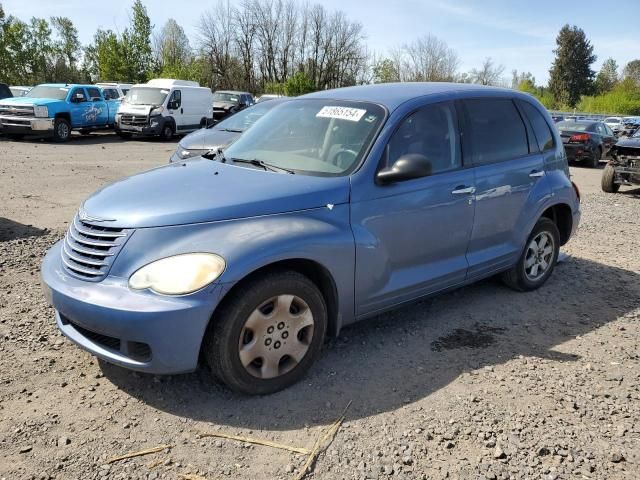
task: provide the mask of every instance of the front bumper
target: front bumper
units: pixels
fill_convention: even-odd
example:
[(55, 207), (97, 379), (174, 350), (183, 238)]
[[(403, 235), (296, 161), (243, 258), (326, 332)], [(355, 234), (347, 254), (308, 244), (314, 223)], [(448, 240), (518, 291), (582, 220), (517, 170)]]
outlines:
[(61, 241), (49, 250), (42, 263), (41, 272), (43, 288), (48, 301), (54, 307), (57, 326), (63, 334), (78, 346), (106, 361), (129, 369), (158, 374), (172, 374), (192, 371), (197, 367), (201, 343), (207, 326), (215, 308), (225, 293), (225, 284), (214, 284), (194, 294), (182, 296), (165, 296), (146, 291), (132, 291), (127, 284), (127, 279), (109, 276), (100, 282), (89, 282), (73, 277), (65, 270), (61, 261)]
[(49, 133), (53, 131), (54, 127), (54, 119), (50, 118), (21, 117), (7, 116), (0, 116), (0, 127), (3, 132), (11, 134), (26, 134)]
[(131, 124), (123, 123), (119, 118), (116, 122), (116, 129), (122, 132), (141, 135), (154, 136), (160, 135), (165, 122), (161, 117), (151, 117), (148, 122), (143, 125), (137, 124)]

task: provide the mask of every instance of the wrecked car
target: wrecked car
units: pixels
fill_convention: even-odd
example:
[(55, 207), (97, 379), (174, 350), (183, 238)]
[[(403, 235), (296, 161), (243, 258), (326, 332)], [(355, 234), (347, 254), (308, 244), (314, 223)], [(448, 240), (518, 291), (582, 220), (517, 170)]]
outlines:
[(605, 167), (602, 174), (601, 185), (603, 191), (609, 193), (617, 193), (621, 185), (640, 185), (640, 130), (638, 130), (630, 137), (620, 139), (612, 148), (610, 152), (611, 159)]

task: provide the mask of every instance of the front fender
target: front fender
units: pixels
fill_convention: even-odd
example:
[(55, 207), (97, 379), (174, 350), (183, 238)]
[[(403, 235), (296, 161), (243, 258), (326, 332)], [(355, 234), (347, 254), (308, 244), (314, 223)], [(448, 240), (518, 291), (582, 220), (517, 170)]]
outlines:
[(211, 252), (222, 256), (226, 262), (226, 270), (217, 281), (230, 287), (256, 270), (279, 261), (295, 259), (311, 260), (323, 266), (332, 276), (338, 294), (338, 326), (352, 322), (354, 314), (354, 282), (355, 252), (354, 241), (349, 222), (349, 204), (341, 204), (330, 209), (326, 207), (289, 213), (190, 225), (137, 229), (115, 261), (110, 272), (110, 276), (127, 278), (139, 268), (155, 260), (182, 253), (199, 252)]

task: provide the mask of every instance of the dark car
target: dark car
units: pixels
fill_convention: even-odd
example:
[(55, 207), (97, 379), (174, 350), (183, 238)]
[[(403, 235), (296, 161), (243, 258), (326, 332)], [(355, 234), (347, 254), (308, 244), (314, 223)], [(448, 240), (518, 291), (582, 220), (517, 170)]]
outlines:
[(216, 91), (213, 95), (214, 99), (213, 106), (213, 115), (214, 121), (218, 121), (249, 106), (253, 105), (255, 101), (251, 93), (238, 91)]
[(216, 149), (225, 147), (233, 142), (266, 113), (274, 107), (284, 102), (284, 99), (277, 99), (254, 105), (235, 114), (214, 125), (196, 131), (188, 135), (181, 139), (176, 150), (170, 158), (170, 162), (180, 162), (190, 158), (200, 156)]
[(13, 97), (13, 95), (8, 85), (4, 83), (0, 83), (0, 99), (9, 98)]
[(565, 120), (565, 117), (561, 115), (551, 115), (552, 120), (556, 123), (560, 122)]
[(556, 124), (561, 136), (569, 162), (570, 161), (577, 161), (586, 163), (590, 167), (594, 168), (598, 166), (601, 159), (608, 154), (609, 151), (616, 141), (616, 136), (608, 125), (602, 122), (598, 122), (583, 120), (578, 120), (574, 121), (563, 121)]
[(621, 185), (640, 185), (640, 130), (637, 130), (631, 137), (620, 139), (611, 149), (610, 154), (612, 159), (605, 167), (603, 171), (601, 184), (602, 190), (608, 193), (614, 193), (618, 191)]

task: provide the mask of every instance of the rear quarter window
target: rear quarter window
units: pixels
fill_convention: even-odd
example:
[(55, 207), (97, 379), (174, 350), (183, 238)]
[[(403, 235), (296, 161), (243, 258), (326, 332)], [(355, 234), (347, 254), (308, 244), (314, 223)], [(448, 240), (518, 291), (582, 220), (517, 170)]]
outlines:
[(550, 150), (554, 148), (554, 136), (551, 129), (543, 116), (537, 108), (531, 104), (525, 101), (521, 101), (520, 105), (532, 127), (540, 150), (545, 151)]
[(487, 164), (505, 161), (529, 155), (529, 149), (526, 128), (512, 99), (504, 99), (484, 98), (482, 99), (469, 99), (462, 101), (466, 124), (464, 133), (467, 138), (467, 147), (470, 151), (472, 162), (477, 165)]

